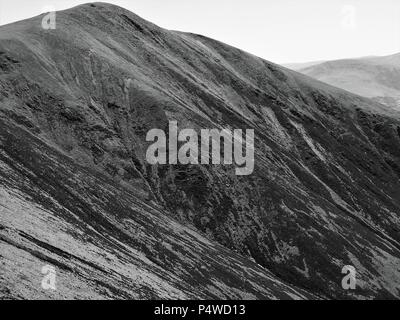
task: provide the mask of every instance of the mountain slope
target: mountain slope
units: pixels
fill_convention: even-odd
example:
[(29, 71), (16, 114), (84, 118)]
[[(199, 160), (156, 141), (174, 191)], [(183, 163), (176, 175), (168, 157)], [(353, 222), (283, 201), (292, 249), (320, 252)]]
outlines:
[(400, 105), (400, 53), (388, 56), (380, 57), (369, 57), (357, 59), (351, 59), (332, 61), (316, 64), (309, 67), (294, 69), (302, 73), (332, 85), (365, 97), (372, 98), (377, 101), (399, 109)]
[[(158, 27), (121, 8), (103, 3), (95, 3), (57, 12), (57, 30), (41, 30), (42, 16), (0, 27), (0, 116), (10, 129), (2, 134), (2, 141), (6, 141), (13, 127), (37, 138), (48, 148), (69, 159), (78, 168), (86, 168), (113, 181), (113, 192), (107, 196), (107, 202), (134, 201), (126, 193), (133, 194), (146, 213), (157, 211), (143, 227), (143, 234), (150, 236), (155, 223), (159, 224), (167, 238), (177, 236), (165, 224), (175, 220), (179, 228), (194, 228), (213, 243), (219, 243), (240, 262), (238, 268), (254, 260), (265, 269), (263, 275), (288, 284), (300, 295), (299, 287), (322, 298), (399, 298), (400, 272), (398, 267), (400, 260), (400, 114), (395, 110), (280, 67), (225, 44), (198, 35), (169, 31)], [(177, 120), (180, 128), (249, 128), (255, 130), (255, 171), (251, 176), (237, 177), (232, 166), (189, 166), (177, 165), (151, 166), (145, 161), (147, 131), (154, 128), (166, 129), (169, 120)], [(85, 184), (91, 176), (77, 171), (79, 183), (63, 185), (66, 181), (54, 186), (52, 191), (63, 195), (68, 190), (77, 188), (90, 200), (84, 207), (97, 209), (104, 202), (91, 186), (103, 183)], [(124, 245), (129, 245), (131, 240), (122, 235), (123, 231), (108, 222), (121, 210), (109, 205), (104, 214), (107, 218), (92, 227), (98, 232), (111, 232)], [(347, 291), (341, 287), (342, 267), (353, 264), (357, 271), (357, 290)], [(248, 287), (239, 296), (250, 293), (257, 297), (277, 294), (270, 281), (257, 285), (258, 291)], [(29, 233), (38, 232), (19, 225), (15, 214), (8, 214), (2, 226)], [(27, 152), (1, 143), (5, 158), (16, 152), (16, 163), (21, 162)], [(82, 212), (81, 203), (72, 198), (67, 209), (74, 214)], [(52, 166), (39, 161), (34, 167), (45, 176)], [(164, 250), (155, 239), (148, 255), (159, 255)], [(193, 266), (185, 251), (179, 255), (180, 263)], [(207, 265), (206, 250), (197, 253), (198, 260)], [(183, 248), (198, 248), (198, 242), (192, 239)], [(229, 268), (231, 285), (239, 281), (231, 273), (240, 272)], [(166, 259), (159, 264), (161, 269), (171, 273)], [(280, 283), (276, 290), (287, 296), (287, 287)], [(209, 274), (225, 274), (225, 269), (210, 269)], [(35, 281), (31, 276), (26, 289), (31, 293)], [(244, 271), (243, 278), (253, 280), (252, 272)], [(44, 243), (49, 241), (44, 235), (34, 233)], [(19, 238), (13, 246), (20, 248), (24, 240)], [(186, 277), (197, 277), (196, 269), (192, 270)], [(58, 209), (53, 207), (47, 211), (57, 216)], [(81, 258), (89, 254), (88, 249), (81, 249)], [(147, 250), (142, 245), (137, 245), (139, 253)], [(205, 288), (201, 297), (212, 295)], [(54, 174), (64, 169), (56, 165)], [(27, 222), (37, 218), (27, 215)], [(3, 171), (5, 179), (9, 179), (7, 171)], [(196, 284), (201, 288), (203, 277)], [(7, 206), (2, 196), (0, 204)], [(79, 226), (84, 229), (85, 219)]]
[[(256, 264), (204, 238), (193, 230), (174, 222), (159, 206), (146, 204), (136, 194), (123, 189), (110, 179), (92, 170), (83, 168), (64, 155), (48, 146), (22, 129), (0, 120), (0, 184), (0, 242), (2, 271), (0, 275), (0, 298), (47, 299), (226, 299), (302, 299), (313, 297), (304, 291), (290, 287)], [(47, 265), (54, 265), (57, 269), (56, 291), (44, 291), (41, 286), (43, 275), (40, 270)]]

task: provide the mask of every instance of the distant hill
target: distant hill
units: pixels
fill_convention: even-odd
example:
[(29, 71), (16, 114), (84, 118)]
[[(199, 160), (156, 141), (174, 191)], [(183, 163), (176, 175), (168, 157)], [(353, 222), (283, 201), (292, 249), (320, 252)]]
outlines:
[(291, 69), (295, 70), (326, 83), (362, 96), (370, 98), (390, 106), (400, 109), (400, 53), (381, 57), (369, 57), (354, 59), (347, 59), (323, 62), (321, 63), (310, 63), (307, 65), (291, 65)]
[(300, 63), (293, 63), (283, 64), (281, 65), (289, 69), (295, 70), (295, 71), (310, 67), (315, 65), (320, 64), (325, 62), (325, 60), (320, 60), (322, 61), (315, 61)]

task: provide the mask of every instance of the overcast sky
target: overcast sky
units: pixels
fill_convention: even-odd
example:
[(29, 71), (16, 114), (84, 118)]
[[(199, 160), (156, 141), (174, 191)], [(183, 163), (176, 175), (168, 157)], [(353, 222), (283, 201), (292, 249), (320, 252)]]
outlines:
[[(394, 0), (238, 0), (109, 0), (108, 2), (120, 5), (165, 28), (202, 34), (220, 40), (277, 63), (302, 62), (374, 55), (385, 55), (400, 52), (400, 0)], [(37, 15), (44, 11), (48, 11), (47, 6), (53, 6), (57, 11), (91, 1), (71, 0), (0, 0), (0, 25)]]

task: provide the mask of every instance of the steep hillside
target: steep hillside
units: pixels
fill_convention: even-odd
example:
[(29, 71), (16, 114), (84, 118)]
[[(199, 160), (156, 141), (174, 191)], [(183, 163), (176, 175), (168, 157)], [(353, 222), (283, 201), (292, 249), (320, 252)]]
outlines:
[(371, 57), (356, 59), (350, 59), (324, 62), (315, 64), (304, 68), (293, 68), (293, 70), (297, 70), (302, 73), (332, 85), (362, 96), (370, 98), (400, 110), (400, 53), (394, 55), (379, 57)]
[[(282, 282), (291, 285), (296, 296), (303, 295), (297, 287), (323, 298), (400, 298), (400, 114), (393, 109), (322, 83), (268, 62), (235, 48), (205, 37), (162, 29), (121, 8), (103, 3), (95, 3), (57, 12), (57, 30), (42, 30), (40, 16), (0, 28), (0, 117), (8, 130), (1, 130), (2, 170), (0, 208), (9, 208), (1, 216), (2, 245), (8, 247), (6, 270), (38, 263), (29, 255), (32, 250), (39, 251), (39, 259), (50, 256), (54, 262), (60, 259), (54, 252), (66, 251), (63, 264), (75, 257), (97, 261), (100, 248), (115, 250), (110, 262), (101, 262), (99, 267), (119, 274), (140, 266), (139, 257), (156, 260), (159, 269), (147, 271), (158, 275), (160, 281), (145, 285), (158, 295), (174, 297), (178, 294), (197, 297), (228, 296), (227, 291), (239, 298), (247, 294), (257, 297), (292, 295)], [(255, 130), (255, 170), (251, 176), (236, 177), (233, 166), (192, 166), (177, 165), (151, 166), (144, 160), (147, 147), (146, 134), (152, 128), (167, 128), (169, 120), (177, 120), (180, 128), (234, 128)], [(341, 285), (344, 265), (353, 265), (357, 271), (357, 290), (345, 291)], [(31, 296), (36, 291), (34, 274), (24, 272), (25, 287), (11, 290), (11, 295)], [(177, 260), (185, 271), (185, 281), (196, 284), (188, 289), (178, 289), (171, 276), (181, 278), (181, 271), (174, 270)], [(201, 277), (206, 273), (215, 276), (213, 288)], [(82, 278), (74, 278), (77, 284), (70, 292), (80, 292)], [(12, 139), (14, 131), (23, 136), (13, 144), (4, 143)], [(207, 238), (186, 235), (193, 228)], [(208, 259), (216, 255), (214, 249), (224, 258), (211, 263)], [(138, 240), (129, 219), (133, 219), (133, 228), (142, 230)], [(107, 239), (98, 239), (103, 233), (111, 234), (114, 240)], [(47, 213), (22, 209), (29, 205)], [(50, 195), (45, 205), (41, 204), (43, 193)], [(232, 267), (219, 265), (228, 258)], [(246, 287), (241, 286), (238, 274), (242, 274)], [(129, 287), (125, 291), (132, 297), (135, 288)], [(165, 292), (167, 284), (178, 290)], [(81, 232), (71, 233), (76, 223)], [(42, 251), (50, 244), (53, 252)], [(9, 169), (10, 161), (19, 169)], [(36, 183), (38, 177), (48, 182)], [(84, 274), (83, 268), (73, 274)], [(181, 244), (177, 249), (170, 242)], [(14, 186), (27, 182), (23, 188)], [(108, 285), (116, 286), (111, 278)], [(201, 264), (207, 266), (202, 274)], [(251, 260), (264, 268), (259, 269)]]
[[(311, 294), (284, 284), (269, 272), (256, 264), (206, 239), (191, 228), (183, 226), (172, 219), (158, 206), (144, 202), (138, 194), (121, 187), (111, 179), (89, 168), (85, 168), (33, 136), (23, 129), (0, 120), (0, 224), (0, 262), (2, 266), (0, 276), (0, 298), (37, 299), (243, 299), (301, 299), (313, 297)], [(43, 277), (42, 268), (48, 264), (56, 267), (56, 290), (43, 291), (41, 284)]]

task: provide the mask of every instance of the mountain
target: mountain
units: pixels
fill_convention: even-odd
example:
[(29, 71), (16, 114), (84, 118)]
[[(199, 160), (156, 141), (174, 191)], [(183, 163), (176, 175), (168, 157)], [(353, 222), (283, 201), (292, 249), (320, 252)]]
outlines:
[(292, 69), (337, 87), (365, 97), (371, 98), (377, 101), (398, 109), (400, 108), (400, 53), (394, 55), (379, 57), (370, 57), (355, 59), (349, 59), (330, 61), (312, 64), (311, 66), (295, 66)]
[[(40, 26), (44, 15), (0, 27), (0, 193), (1, 296), (8, 298), (250, 298), (341, 299), (400, 298), (400, 113), (391, 108), (294, 72), (222, 43), (199, 35), (165, 30), (122, 8), (104, 3), (93, 3), (58, 12), (56, 30), (45, 30)], [(180, 128), (255, 129), (255, 167), (253, 175), (236, 176), (234, 166), (212, 165), (150, 165), (146, 160), (146, 134), (153, 128), (168, 128), (169, 121), (177, 121)], [(55, 266), (59, 275), (58, 291), (44, 291), (40, 286), (42, 266), (49, 264)], [(356, 290), (344, 290), (342, 286), (342, 268), (348, 264), (356, 268)]]
[(310, 67), (316, 65), (326, 62), (326, 61), (321, 60), (319, 61), (315, 61), (300, 63), (291, 63), (283, 64), (281, 65), (287, 68), (295, 71)]

